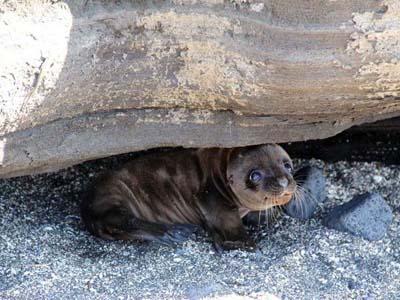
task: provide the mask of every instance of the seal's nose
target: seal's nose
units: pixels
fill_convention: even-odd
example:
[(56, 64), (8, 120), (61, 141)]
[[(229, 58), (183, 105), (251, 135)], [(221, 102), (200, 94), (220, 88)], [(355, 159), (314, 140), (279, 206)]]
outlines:
[(289, 183), (288, 179), (285, 177), (281, 177), (277, 179), (278, 185), (283, 188), (287, 188)]

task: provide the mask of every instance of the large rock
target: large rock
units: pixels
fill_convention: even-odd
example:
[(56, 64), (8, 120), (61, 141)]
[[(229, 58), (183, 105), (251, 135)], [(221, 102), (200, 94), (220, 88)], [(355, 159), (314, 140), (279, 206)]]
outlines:
[(41, 1), (3, 2), (0, 7), (0, 176), (4, 177), (54, 169), (91, 159), (129, 151), (165, 146), (205, 147), (210, 146), (236, 146), (272, 142), (283, 142), (329, 137), (353, 125), (399, 115), (400, 49), (400, 3), (396, 0), (309, 1), (275, 0), (226, 1), (222, 0), (113, 1)]
[(378, 240), (384, 237), (388, 228), (392, 221), (393, 217), (392, 209), (390, 207), (380, 195), (376, 193), (366, 193), (364, 194), (355, 196), (352, 200), (342, 205), (334, 207), (323, 220), (323, 224), (329, 228), (351, 233), (369, 240)]

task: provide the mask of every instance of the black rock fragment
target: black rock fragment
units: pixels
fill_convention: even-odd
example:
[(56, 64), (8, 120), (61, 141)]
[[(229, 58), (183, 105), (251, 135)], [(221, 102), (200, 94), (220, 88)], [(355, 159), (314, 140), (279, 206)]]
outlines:
[(357, 236), (360, 236), (368, 240), (378, 240), (383, 238), (393, 218), (392, 210), (382, 197), (376, 193), (366, 193), (364, 194), (355, 196), (352, 200), (342, 205), (334, 207), (323, 220), (323, 224), (327, 227), (341, 231), (348, 232)]

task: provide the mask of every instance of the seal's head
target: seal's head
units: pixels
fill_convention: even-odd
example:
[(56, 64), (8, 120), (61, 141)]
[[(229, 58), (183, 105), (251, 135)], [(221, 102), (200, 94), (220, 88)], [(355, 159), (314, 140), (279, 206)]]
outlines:
[(227, 176), (228, 184), (235, 195), (240, 206), (251, 211), (264, 210), (271, 207), (285, 204), (289, 202), (293, 195), (296, 189), (296, 183), (292, 175), (293, 169), (293, 164), (288, 154), (279, 146), (275, 144), (267, 144), (265, 145), (255, 146), (240, 148), (232, 151), (227, 166)]

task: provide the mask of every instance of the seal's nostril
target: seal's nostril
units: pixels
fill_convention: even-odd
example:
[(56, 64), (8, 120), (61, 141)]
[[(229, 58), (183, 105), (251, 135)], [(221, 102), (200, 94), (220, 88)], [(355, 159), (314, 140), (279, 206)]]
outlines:
[(278, 178), (277, 180), (280, 187), (285, 188), (288, 186), (288, 182), (289, 183), (287, 178), (285, 177), (280, 177), (282, 178)]

